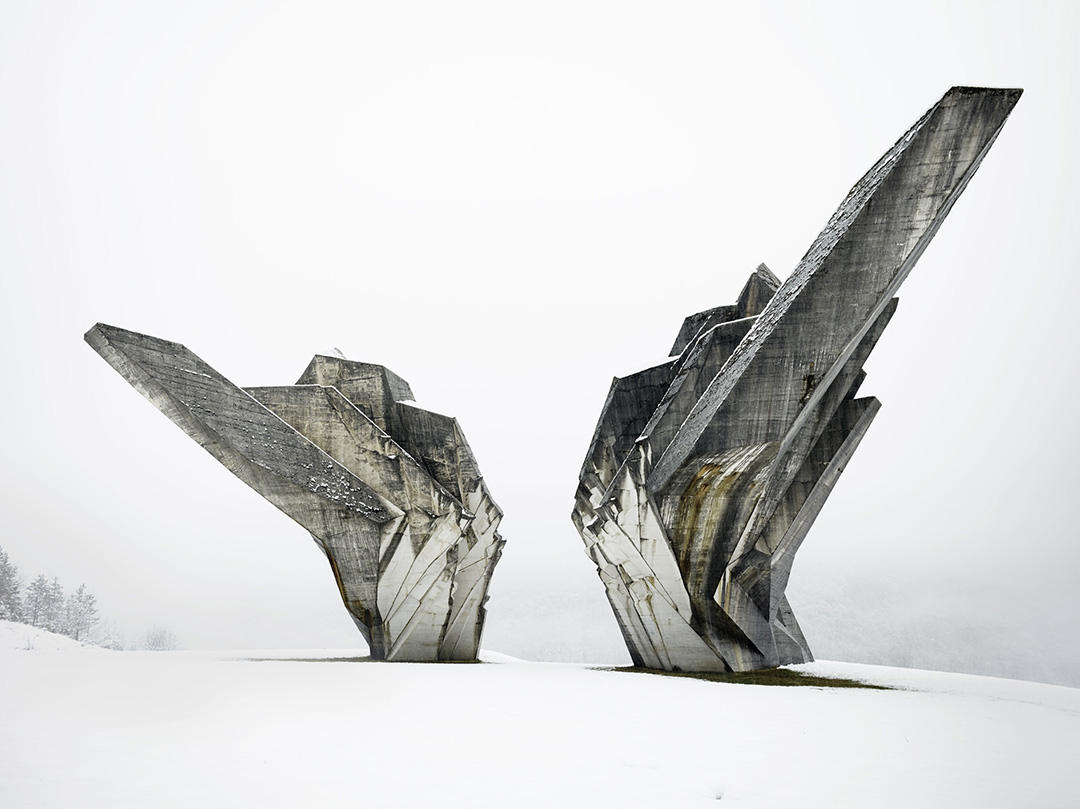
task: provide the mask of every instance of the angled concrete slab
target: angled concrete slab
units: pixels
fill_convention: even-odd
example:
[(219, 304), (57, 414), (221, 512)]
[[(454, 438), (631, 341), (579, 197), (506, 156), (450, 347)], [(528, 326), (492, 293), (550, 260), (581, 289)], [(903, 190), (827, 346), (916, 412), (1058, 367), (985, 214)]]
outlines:
[(231, 471), (308, 531), (327, 557), (345, 605), (376, 659), (417, 661), (476, 660), (483, 626), (488, 585), (504, 543), (497, 529), (503, 513), (492, 500), (456, 420), (416, 407), (408, 383), (382, 366), (316, 355), (296, 385), (240, 389), (181, 344), (97, 323), (86, 335), (86, 341), (141, 393)]
[[(642, 665), (681, 670), (744, 670), (811, 660), (811, 653), (783, 594), (795, 553), (881, 405), (874, 398), (854, 398), (864, 378), (862, 367), (896, 308), (896, 292), (973, 176), (1020, 96), (1021, 90), (955, 87), (919, 119), (856, 184), (793, 272), (782, 285), (763, 264), (752, 274), (735, 304), (715, 307), (686, 318), (673, 345), (670, 363), (614, 383), (581, 473), (572, 516), (604, 583), (633, 659)], [(671, 611), (701, 642), (687, 642), (661, 630), (673, 626)], [(668, 613), (653, 609), (662, 600)]]

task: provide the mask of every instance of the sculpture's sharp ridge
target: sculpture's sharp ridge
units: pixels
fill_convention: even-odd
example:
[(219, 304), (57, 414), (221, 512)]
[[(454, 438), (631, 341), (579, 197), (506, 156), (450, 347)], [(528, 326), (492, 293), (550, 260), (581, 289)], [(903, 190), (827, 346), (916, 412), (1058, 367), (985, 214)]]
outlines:
[(496, 530), (503, 514), (492, 500), (457, 421), (407, 404), (414, 397), (407, 383), (385, 367), (316, 355), (295, 386), (240, 389), (180, 344), (97, 323), (85, 340), (137, 389), (242, 480), (307, 529), (328, 558), (343, 601), (377, 660), (475, 660), (482, 631), (487, 588), (504, 543)]
[(275, 490), (265, 496), (302, 524), (308, 510), (325, 500), (378, 523), (386, 522), (392, 515), (380, 498), (362, 481), (238, 387), (228, 381), (184, 346), (98, 323), (87, 335), (87, 341), (147, 398), (243, 480), (263, 471), (310, 494), (300, 502), (292, 491), (287, 497)]
[(685, 319), (670, 352), (670, 356), (677, 356), (684, 353), (687, 348), (704, 334), (718, 325), (759, 315), (780, 286), (780, 282), (763, 262), (753, 272), (744, 286), (735, 305), (717, 307), (694, 314)]
[[(648, 372), (648, 395), (630, 395), (638, 387), (615, 382), (580, 476), (573, 518), (598, 569), (634, 660), (645, 666), (704, 670), (743, 669), (811, 660), (810, 650), (783, 594), (795, 552), (880, 407), (874, 398), (854, 399), (865, 375), (862, 367), (896, 308), (895, 293), (978, 168), (1022, 91), (955, 87), (919, 119), (854, 186), (789, 278), (782, 285), (763, 264), (754, 272), (733, 305), (715, 307), (687, 317), (672, 348), (672, 361)], [(701, 644), (665, 639), (655, 604), (670, 604)], [(626, 435), (645, 423), (632, 446)]]
[(353, 361), (338, 357), (315, 355), (295, 385), (318, 385), (336, 388), (358, 408), (377, 424), (386, 434), (400, 434), (399, 426), (395, 422), (394, 404), (404, 401), (412, 401), (414, 396), (407, 382), (384, 366)]
[(648, 421), (649, 417), (670, 385), (676, 370), (675, 362), (669, 362), (629, 376), (613, 380), (579, 478), (583, 479), (587, 470), (595, 472), (596, 484), (602, 491), (609, 486), (616, 471), (625, 460)]
[[(1012, 90), (980, 91), (951, 90), (908, 131), (855, 186), (789, 278), (781, 286), (681, 428), (678, 440), (667, 447), (650, 475), (650, 489), (661, 491), (691, 455), (709, 453), (715, 446), (738, 442), (755, 443), (784, 430), (800, 409), (807, 377), (817, 384), (837, 373), (871, 324), (893, 296), (982, 161), (1019, 97)], [(786, 360), (787, 372), (778, 378), (771, 370)], [(763, 414), (748, 415), (756, 404), (768, 407)]]
[(737, 306), (740, 317), (748, 317), (760, 315), (782, 283), (763, 262), (757, 267), (748, 280), (738, 298)]

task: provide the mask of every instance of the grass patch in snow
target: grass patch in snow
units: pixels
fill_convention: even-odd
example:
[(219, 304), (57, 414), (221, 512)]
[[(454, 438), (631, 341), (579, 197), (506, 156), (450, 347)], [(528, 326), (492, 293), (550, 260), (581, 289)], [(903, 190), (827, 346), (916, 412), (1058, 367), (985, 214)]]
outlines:
[(477, 664), (483, 662), (479, 660), (414, 661), (396, 661), (376, 660), (369, 656), (355, 656), (351, 657), (290, 657), (242, 658), (251, 662), (293, 662), (316, 663), (412, 663), (441, 665), (446, 664)]
[(360, 656), (358, 657), (327, 657), (323, 658), (307, 657), (300, 658), (296, 657), (291, 658), (287, 657), (246, 657), (237, 659), (253, 662), (305, 662), (316, 663), (339, 662), (352, 663), (373, 662), (370, 656)]
[(605, 668), (600, 670), (658, 675), (660, 676), (690, 678), (704, 681), (769, 686), (795, 686), (825, 688), (859, 688), (879, 690), (894, 690), (886, 686), (876, 685), (845, 678), (835, 678), (820, 676), (785, 668), (772, 668), (746, 672), (715, 673), (711, 672), (672, 672), (633, 666)]

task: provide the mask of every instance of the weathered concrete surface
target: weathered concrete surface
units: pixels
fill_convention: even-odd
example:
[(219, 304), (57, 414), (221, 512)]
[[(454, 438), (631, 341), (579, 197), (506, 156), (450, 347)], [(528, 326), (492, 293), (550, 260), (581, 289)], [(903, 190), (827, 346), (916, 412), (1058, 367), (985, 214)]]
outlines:
[(310, 532), (328, 558), (345, 605), (377, 659), (417, 661), (475, 660), (483, 627), (488, 586), (504, 542), (496, 530), (503, 514), (490, 496), (457, 420), (415, 407), (408, 383), (381, 366), (316, 355), (295, 386), (239, 389), (182, 345), (97, 323), (86, 335), (87, 342), (139, 391), (231, 471)]
[(572, 518), (596, 564), (635, 664), (671, 670), (747, 670), (813, 659), (784, 595), (795, 552), (880, 406), (875, 398), (854, 398), (864, 376), (861, 368), (896, 309), (896, 292), (980, 164), (1022, 91), (959, 87), (951, 89), (856, 184), (788, 279), (782, 285), (763, 264), (752, 274), (736, 304), (708, 310), (686, 318), (666, 364), (614, 381), (581, 472)]

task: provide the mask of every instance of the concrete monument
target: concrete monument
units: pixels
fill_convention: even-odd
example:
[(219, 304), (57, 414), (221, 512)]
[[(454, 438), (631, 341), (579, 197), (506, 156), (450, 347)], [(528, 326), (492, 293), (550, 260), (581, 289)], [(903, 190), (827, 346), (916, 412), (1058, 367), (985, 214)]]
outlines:
[(345, 606), (368, 643), (374, 659), (405, 661), (475, 660), (483, 627), (488, 586), (504, 542), (496, 531), (503, 514), (490, 496), (457, 420), (416, 407), (408, 384), (385, 367), (316, 355), (295, 386), (240, 389), (182, 345), (98, 323), (86, 335), (86, 340), (134, 387), (237, 476), (306, 529), (327, 556)]
[(598, 570), (635, 665), (667, 670), (740, 671), (810, 661), (812, 655), (784, 594), (796, 551), (881, 405), (873, 397), (855, 398), (864, 377), (862, 367), (896, 308), (895, 294), (995, 140), (1022, 91), (958, 87), (950, 90), (860, 179), (783, 285), (763, 264), (750, 277), (736, 303), (686, 317), (667, 362), (613, 382), (581, 472), (572, 517)]

